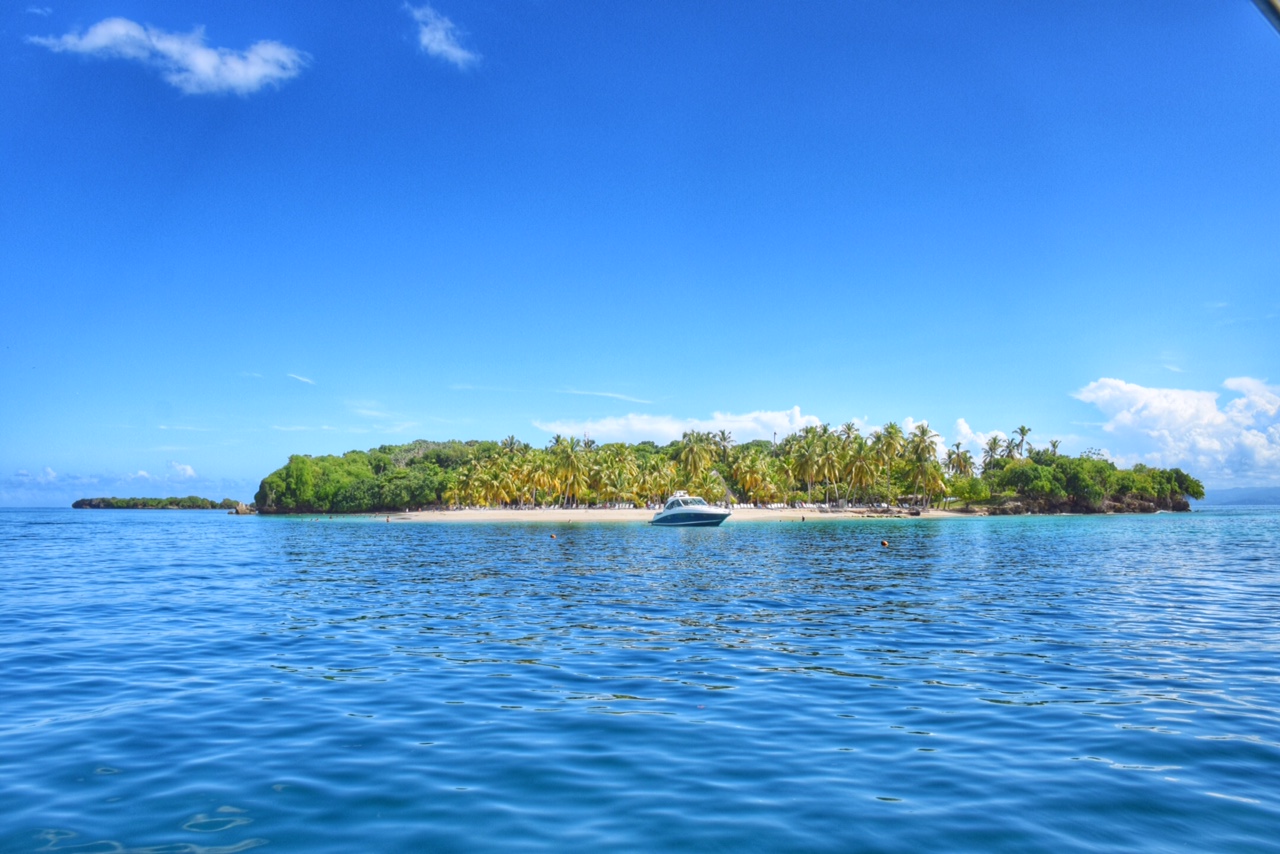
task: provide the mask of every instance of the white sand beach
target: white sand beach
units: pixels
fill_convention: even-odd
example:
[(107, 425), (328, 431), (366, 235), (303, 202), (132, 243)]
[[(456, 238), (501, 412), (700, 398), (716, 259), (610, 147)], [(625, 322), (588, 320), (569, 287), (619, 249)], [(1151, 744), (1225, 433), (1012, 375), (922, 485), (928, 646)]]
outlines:
[[(454, 523), (494, 522), (499, 523), (625, 523), (648, 522), (657, 511), (652, 509), (618, 508), (556, 508), (519, 509), (473, 508), (454, 510), (438, 510), (393, 514), (386, 517), (390, 522)], [(907, 511), (898, 509), (882, 510), (863, 508), (824, 511), (807, 508), (766, 509), (751, 507), (738, 507), (724, 524), (770, 522), (792, 522), (897, 518), (914, 519), (971, 518), (972, 514), (932, 509), (923, 511), (920, 516), (911, 516)]]

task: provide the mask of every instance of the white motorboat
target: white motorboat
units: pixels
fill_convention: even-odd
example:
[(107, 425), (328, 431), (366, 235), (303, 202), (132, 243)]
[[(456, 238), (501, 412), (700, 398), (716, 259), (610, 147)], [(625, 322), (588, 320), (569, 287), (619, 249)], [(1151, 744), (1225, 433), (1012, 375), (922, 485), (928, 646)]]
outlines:
[(677, 491), (666, 503), (663, 509), (653, 517), (650, 524), (668, 526), (717, 526), (731, 515), (731, 511), (725, 508), (713, 507), (700, 497), (690, 496), (685, 491)]

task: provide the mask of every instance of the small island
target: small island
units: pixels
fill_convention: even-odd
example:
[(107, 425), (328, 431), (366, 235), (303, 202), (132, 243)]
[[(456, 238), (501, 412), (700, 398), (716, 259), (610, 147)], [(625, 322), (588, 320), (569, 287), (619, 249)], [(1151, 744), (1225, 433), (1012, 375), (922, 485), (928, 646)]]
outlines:
[(107, 497), (79, 499), (72, 504), (73, 509), (126, 509), (199, 510), (226, 510), (231, 512), (244, 514), (252, 511), (242, 503), (226, 497), (220, 501), (194, 496), (186, 497), (151, 498), (135, 497), (127, 498)]
[(1023, 425), (1008, 439), (991, 438), (977, 460), (958, 443), (939, 454), (938, 437), (924, 422), (907, 431), (892, 422), (864, 437), (852, 421), (840, 427), (810, 426), (775, 443), (763, 439), (736, 445), (730, 433), (686, 432), (681, 439), (662, 446), (652, 442), (603, 444), (557, 435), (543, 448), (535, 448), (510, 436), (501, 441), (418, 441), (332, 456), (292, 455), (286, 464), (263, 479), (255, 498), (256, 511), (266, 514), (396, 513), (429, 509), (642, 508), (657, 505), (678, 488), (712, 502), (761, 507), (813, 508), (827, 512), (873, 508), (915, 514), (937, 508), (986, 515), (1187, 511), (1191, 500), (1205, 497), (1201, 482), (1181, 470), (1136, 465), (1124, 470), (1094, 450), (1074, 457), (1059, 453), (1057, 440), (1037, 448), (1027, 439), (1032, 431)]

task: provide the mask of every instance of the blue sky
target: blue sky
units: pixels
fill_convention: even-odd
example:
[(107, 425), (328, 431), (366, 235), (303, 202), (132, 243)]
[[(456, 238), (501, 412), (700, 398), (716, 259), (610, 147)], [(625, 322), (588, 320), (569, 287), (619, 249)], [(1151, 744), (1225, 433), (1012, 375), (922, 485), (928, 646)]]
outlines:
[(184, 3), (118, 1), (0, 6), (0, 273), (5, 305), (0, 373), (0, 504), (63, 504), (80, 495), (183, 493), (250, 498), (259, 479), (294, 453), (329, 453), (421, 438), (519, 438), (541, 445), (556, 431), (663, 442), (689, 426), (728, 426), (741, 441), (812, 422), (928, 421), (949, 443), (1029, 424), (1032, 443), (1058, 437), (1069, 452), (1101, 447), (1121, 461), (1184, 466), (1216, 487), (1280, 483), (1280, 100), (1280, 36), (1249, 2), (917, 4), (815, 3)]

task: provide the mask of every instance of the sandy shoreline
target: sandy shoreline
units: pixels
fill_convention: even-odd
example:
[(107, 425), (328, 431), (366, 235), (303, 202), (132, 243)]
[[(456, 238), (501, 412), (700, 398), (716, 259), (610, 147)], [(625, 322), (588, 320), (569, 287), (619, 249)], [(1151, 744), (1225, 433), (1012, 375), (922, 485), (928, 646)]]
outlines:
[[(506, 523), (626, 523), (649, 522), (657, 511), (649, 509), (559, 508), (540, 508), (536, 509), (484, 509), (438, 510), (393, 514), (386, 517), (391, 522), (447, 523), (501, 522)], [(940, 510), (926, 510), (919, 517), (911, 516), (905, 511), (879, 511), (864, 509), (824, 512), (811, 509), (764, 509), (739, 507), (724, 524), (757, 522), (859, 520), (894, 518), (915, 519), (970, 518), (974, 515)]]

